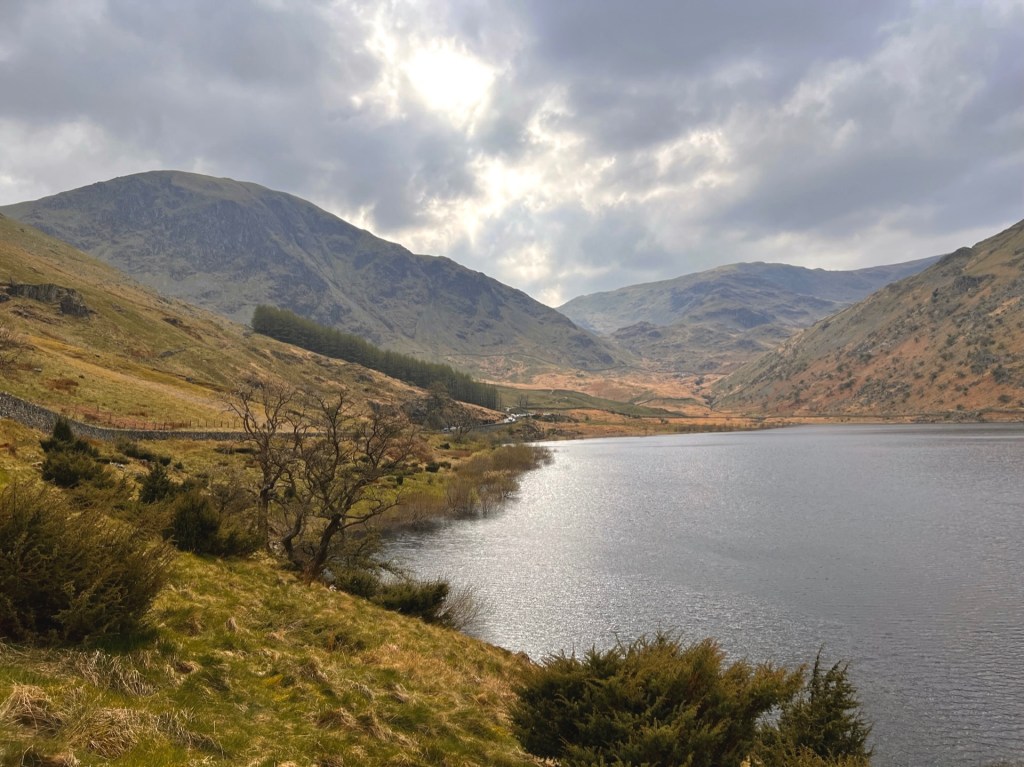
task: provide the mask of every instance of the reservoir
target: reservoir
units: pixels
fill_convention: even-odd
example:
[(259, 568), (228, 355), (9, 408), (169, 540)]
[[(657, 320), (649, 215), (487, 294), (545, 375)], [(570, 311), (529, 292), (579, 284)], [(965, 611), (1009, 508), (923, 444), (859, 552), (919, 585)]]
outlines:
[(549, 443), (554, 462), (524, 476), (518, 496), (492, 515), (394, 539), (388, 551), (421, 577), (446, 576), (456, 585), (471, 584), (486, 608), (473, 633), (487, 641), (538, 659), (559, 651), (584, 651), (659, 630), (674, 632), (687, 643), (714, 636), (730, 657), (792, 665), (811, 661), (822, 646), (826, 661), (847, 660), (873, 730), (877, 767), (979, 765), (1024, 761), (1024, 428), (1018, 425), (924, 426), (809, 426), (763, 431)]

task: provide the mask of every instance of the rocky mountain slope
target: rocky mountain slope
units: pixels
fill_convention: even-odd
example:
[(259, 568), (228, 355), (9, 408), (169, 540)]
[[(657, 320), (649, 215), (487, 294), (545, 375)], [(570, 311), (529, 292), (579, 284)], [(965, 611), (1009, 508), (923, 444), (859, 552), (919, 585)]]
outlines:
[(901, 264), (850, 271), (830, 271), (779, 264), (755, 263), (735, 264), (660, 282), (635, 285), (612, 291), (577, 297), (559, 309), (580, 326), (611, 337), (617, 344), (635, 351), (655, 367), (678, 373), (715, 373), (727, 371), (773, 348), (798, 331), (872, 293), (884, 285), (917, 272), (937, 260), (933, 258)]
[(123, 177), (41, 199), (0, 208), (0, 212), (36, 227), (91, 254), (161, 292), (213, 310), (238, 321), (247, 322), (257, 304), (270, 304), (362, 337), (375, 344), (501, 378), (519, 378), (535, 370), (552, 368), (593, 370), (617, 366), (624, 355), (524, 293), (445, 258), (415, 255), (397, 244), (384, 241), (296, 197), (253, 184), (163, 170)]
[(921, 273), (889, 285), (863, 301), (797, 335), (780, 349), (741, 368), (715, 387), (718, 406), (797, 414), (903, 414), (930, 417), (1024, 417), (1024, 220), (996, 236), (948, 255)]

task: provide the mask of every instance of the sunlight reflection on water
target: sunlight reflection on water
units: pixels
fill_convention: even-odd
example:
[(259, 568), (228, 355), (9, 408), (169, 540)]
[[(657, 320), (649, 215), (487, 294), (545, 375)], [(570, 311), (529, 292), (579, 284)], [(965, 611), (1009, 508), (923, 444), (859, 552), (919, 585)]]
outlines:
[(421, 575), (445, 574), (457, 583), (472, 584), (489, 607), (479, 637), (538, 658), (563, 649), (583, 649), (661, 629), (678, 632), (689, 642), (713, 635), (731, 655), (790, 664), (808, 661), (823, 644), (830, 659), (847, 658), (870, 718), (875, 722), (876, 765), (977, 765), (1024, 757), (1024, 569), (1020, 565), (1020, 543), (1024, 538), (1024, 428), (1004, 426), (857, 427), (798, 427), (767, 432), (554, 443), (555, 463), (525, 477), (518, 498), (494, 516), (396, 540), (391, 550)]

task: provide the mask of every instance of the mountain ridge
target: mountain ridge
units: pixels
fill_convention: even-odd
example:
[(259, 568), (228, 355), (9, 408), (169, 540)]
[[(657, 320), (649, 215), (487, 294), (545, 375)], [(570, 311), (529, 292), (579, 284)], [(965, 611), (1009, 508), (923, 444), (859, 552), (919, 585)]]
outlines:
[(153, 171), (105, 181), (32, 201), (1, 207), (1, 212), (32, 225), (95, 256), (157, 290), (247, 323), (256, 304), (272, 304), (395, 350), (453, 364), (480, 373), (515, 379), (539, 367), (598, 369), (618, 366), (628, 356), (522, 292), (444, 257), (418, 255), (397, 244), (379, 238), (295, 196), (256, 184), (175, 171)]
[(676, 373), (725, 373), (763, 352), (769, 351), (794, 333), (868, 295), (889, 282), (924, 268), (939, 257), (933, 257), (904, 263), (872, 267), (850, 271), (835, 271), (761, 262), (731, 264), (662, 281), (638, 284), (574, 299), (558, 308), (577, 324), (605, 336), (634, 351), (651, 364)]

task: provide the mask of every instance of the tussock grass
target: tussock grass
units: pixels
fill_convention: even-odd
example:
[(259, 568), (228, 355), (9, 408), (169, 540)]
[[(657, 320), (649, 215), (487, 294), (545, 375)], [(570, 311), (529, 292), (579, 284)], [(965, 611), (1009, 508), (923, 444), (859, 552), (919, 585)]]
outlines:
[(64, 758), (84, 764), (139, 765), (205, 764), (216, 765), (393, 765), (528, 765), (536, 762), (522, 752), (510, 732), (506, 712), (525, 661), (463, 635), (388, 612), (362, 600), (318, 586), (306, 587), (265, 558), (226, 562), (181, 555), (175, 560), (171, 582), (158, 598), (149, 617), (155, 633), (140, 646), (83, 650), (31, 649), (0, 643), (0, 745), (0, 765), (20, 764), (27, 753), (34, 759)]
[(33, 685), (24, 685), (16, 684), (0, 708), (0, 720), (9, 725), (19, 726), (35, 733), (54, 735), (65, 725), (63, 717), (43, 690)]
[[(154, 694), (157, 688), (145, 678), (130, 658), (108, 654), (98, 650), (90, 653), (71, 652), (63, 654), (59, 665), (69, 672), (80, 676), (96, 688), (110, 690), (132, 696), (146, 696)], [(140, 658), (136, 661), (145, 666), (146, 661)]]

